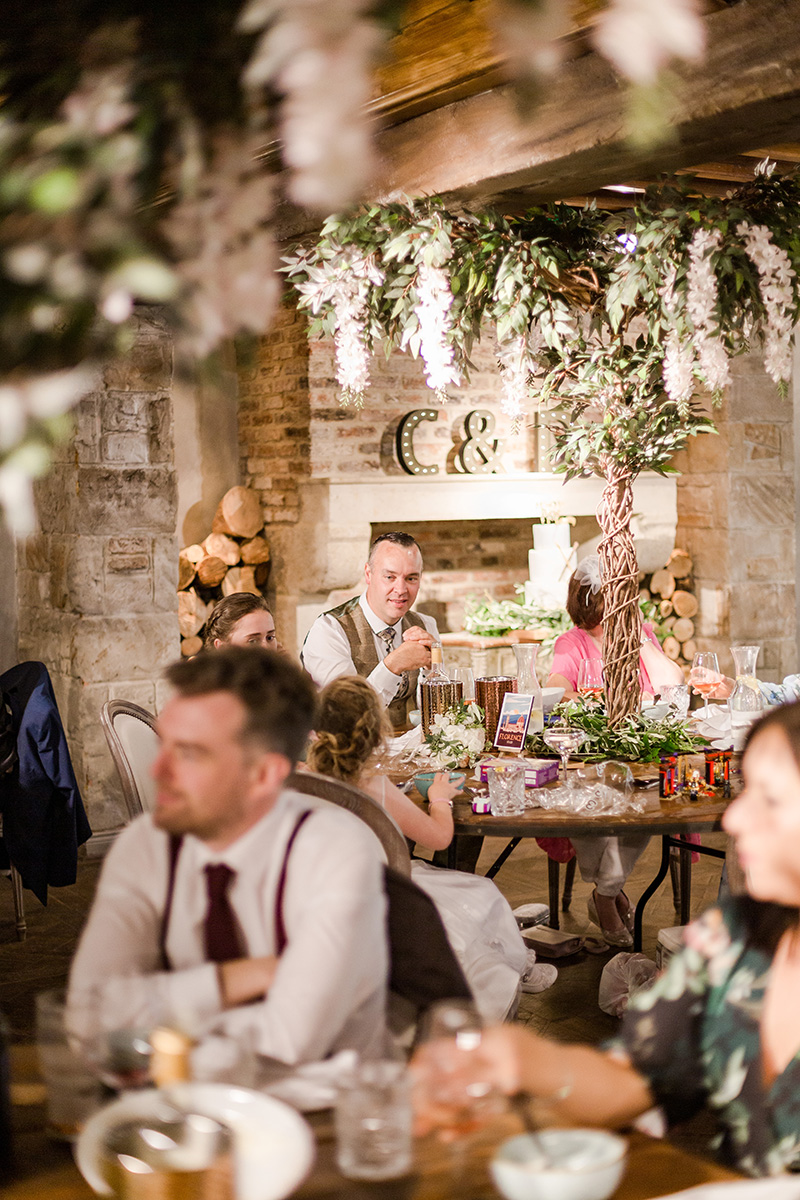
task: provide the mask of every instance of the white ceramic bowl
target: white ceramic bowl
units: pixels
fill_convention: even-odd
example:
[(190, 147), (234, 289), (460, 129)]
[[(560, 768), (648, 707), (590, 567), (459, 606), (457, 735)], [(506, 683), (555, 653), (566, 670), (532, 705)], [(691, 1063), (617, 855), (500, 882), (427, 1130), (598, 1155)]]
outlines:
[(660, 721), (669, 714), (670, 707), (668, 703), (654, 703), (648, 706), (642, 706), (642, 716), (649, 720), (656, 721)]
[(504, 1142), (489, 1165), (495, 1185), (507, 1200), (607, 1200), (616, 1189), (623, 1175), (628, 1147), (623, 1138), (605, 1131), (589, 1129), (554, 1129), (542, 1131), (537, 1138), (524, 1134)]
[[(314, 1137), (308, 1124), (296, 1111), (277, 1099), (248, 1089), (215, 1083), (184, 1083), (169, 1088), (169, 1097), (178, 1109), (212, 1117), (231, 1129), (234, 1139), (237, 1200), (282, 1200), (297, 1188), (311, 1169), (315, 1154)], [(153, 1088), (127, 1093), (95, 1113), (86, 1124), (76, 1145), (76, 1160), (80, 1171), (93, 1190), (101, 1195), (111, 1195), (111, 1190), (102, 1171), (103, 1147), (108, 1131), (134, 1118), (146, 1118), (163, 1107), (162, 1095)]]
[(561, 700), (565, 689), (560, 687), (546, 687), (542, 689), (544, 713), (550, 713)]

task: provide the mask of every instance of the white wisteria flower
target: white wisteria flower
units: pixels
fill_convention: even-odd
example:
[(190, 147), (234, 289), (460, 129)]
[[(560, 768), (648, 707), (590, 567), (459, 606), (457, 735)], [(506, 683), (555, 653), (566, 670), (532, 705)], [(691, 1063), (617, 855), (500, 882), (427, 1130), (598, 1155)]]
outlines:
[(528, 339), (524, 334), (515, 338), (498, 343), (497, 357), (501, 370), (501, 379), (503, 391), (500, 405), (501, 409), (512, 421), (512, 433), (516, 434), (520, 428), (530, 394), (531, 379), (535, 366)]
[(765, 225), (751, 225), (743, 221), (737, 225), (736, 232), (744, 243), (746, 253), (758, 270), (760, 281), (760, 291), (765, 311), (766, 323), (763, 329), (765, 353), (765, 368), (775, 383), (791, 379), (792, 361), (792, 336), (795, 300), (793, 281), (796, 277), (787, 253), (772, 241), (772, 232)]
[(716, 313), (718, 298), (718, 284), (710, 256), (721, 247), (722, 233), (716, 228), (712, 230), (697, 229), (689, 245), (689, 266), (687, 270), (687, 290), (686, 307), (695, 329), (694, 347), (699, 368), (711, 392), (721, 391), (729, 382), (729, 363), (725, 347), (720, 339)]
[[(452, 325), (450, 312), (453, 302), (449, 276), (445, 270), (422, 262), (418, 268), (416, 283), (417, 298), (416, 313), (418, 322), (419, 352), (425, 364), (426, 382), (442, 403), (447, 401), (447, 385), (458, 386), (462, 380), (461, 372), (454, 359), (454, 349), (450, 339)], [(405, 348), (415, 330), (408, 328), (400, 348)]]
[(333, 305), (335, 322), (334, 337), (337, 380), (341, 388), (341, 403), (346, 406), (351, 400), (357, 408), (361, 408), (369, 380), (370, 353), (367, 328), (367, 301), (370, 288), (381, 286), (384, 276), (373, 260), (353, 250), (342, 250), (321, 266), (309, 267), (309, 282), (297, 285), (300, 292), (309, 298), (311, 311), (318, 314), (327, 303)]
[(674, 57), (696, 61), (702, 56), (705, 46), (705, 33), (698, 0), (610, 0), (605, 9), (598, 14), (592, 37), (593, 45), (624, 77), (637, 84), (653, 84), (662, 68)]
[(474, 702), (467, 704), (460, 701), (442, 713), (435, 715), (431, 724), (431, 731), (426, 738), (426, 745), (419, 750), (421, 756), (429, 759), (433, 767), (453, 769), (460, 766), (471, 766), (484, 751), (486, 739), (483, 709)]

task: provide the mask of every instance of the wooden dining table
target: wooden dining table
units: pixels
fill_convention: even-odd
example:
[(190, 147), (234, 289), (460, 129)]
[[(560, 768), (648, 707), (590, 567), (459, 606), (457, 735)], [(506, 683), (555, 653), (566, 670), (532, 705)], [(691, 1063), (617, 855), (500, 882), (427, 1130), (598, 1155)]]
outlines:
[[(667, 799), (658, 796), (657, 768), (650, 764), (630, 764), (635, 778), (644, 785), (633, 793), (641, 811), (629, 810), (615, 814), (576, 813), (539, 807), (528, 808), (519, 816), (500, 816), (472, 812), (472, 797), (480, 785), (473, 781), (454, 801), (453, 812), (455, 833), (448, 851), (448, 866), (455, 868), (460, 860), (459, 850), (465, 839), (489, 837), (506, 839), (508, 844), (486, 873), (490, 878), (497, 872), (520, 839), (545, 837), (618, 836), (635, 833), (662, 837), (661, 859), (656, 874), (637, 902), (634, 921), (634, 949), (641, 950), (643, 920), (646, 904), (666, 877), (673, 848), (679, 852), (681, 876), (681, 924), (688, 923), (691, 888), (691, 853), (697, 851), (723, 860), (725, 853), (720, 849), (682, 841), (680, 834), (720, 831), (724, 812), (730, 802), (718, 788), (707, 794), (701, 791), (697, 800), (690, 800), (686, 791)], [(550, 924), (558, 929), (558, 873), (557, 869), (550, 873)], [(539, 789), (530, 789), (529, 796), (558, 787), (555, 781)], [(410, 795), (421, 803), (421, 798), (414, 788)], [(700, 755), (696, 762), (702, 765), (703, 759)]]
[[(316, 1140), (316, 1160), (309, 1176), (294, 1194), (300, 1200), (343, 1200), (347, 1198), (405, 1200), (496, 1200), (498, 1194), (489, 1176), (489, 1163), (498, 1146), (506, 1139), (523, 1131), (518, 1118), (510, 1113), (495, 1118), (491, 1124), (454, 1144), (444, 1144), (435, 1136), (416, 1139), (413, 1171), (406, 1179), (372, 1184), (345, 1179), (336, 1166), (332, 1115), (330, 1111), (312, 1115), (310, 1121)], [(0, 1188), (3, 1200), (89, 1200), (94, 1194), (74, 1164), (70, 1145), (48, 1139), (45, 1133), (44, 1090), (36, 1078), (33, 1047), (13, 1047), (12, 1068), (17, 1164), (14, 1178)], [(669, 1143), (631, 1132), (626, 1173), (612, 1200), (649, 1200), (703, 1183), (738, 1179), (738, 1175), (710, 1160), (684, 1152)]]

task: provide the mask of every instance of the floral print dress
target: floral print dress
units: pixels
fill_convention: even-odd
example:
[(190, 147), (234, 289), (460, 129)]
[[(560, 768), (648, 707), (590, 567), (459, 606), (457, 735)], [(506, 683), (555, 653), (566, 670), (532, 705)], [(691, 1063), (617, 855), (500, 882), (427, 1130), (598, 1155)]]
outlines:
[(735, 900), (709, 911), (685, 930), (685, 946), (651, 988), (632, 997), (623, 1024), (620, 1039), (611, 1047), (625, 1051), (638, 1071), (649, 1080), (653, 1094), (671, 1122), (686, 1118), (705, 1105), (716, 1115), (721, 1130), (715, 1143), (725, 1160), (743, 1172), (755, 1176), (800, 1171), (800, 1052), (767, 1089), (763, 1083), (761, 1058), (760, 1023), (772, 958), (761, 949), (746, 946), (746, 930)]

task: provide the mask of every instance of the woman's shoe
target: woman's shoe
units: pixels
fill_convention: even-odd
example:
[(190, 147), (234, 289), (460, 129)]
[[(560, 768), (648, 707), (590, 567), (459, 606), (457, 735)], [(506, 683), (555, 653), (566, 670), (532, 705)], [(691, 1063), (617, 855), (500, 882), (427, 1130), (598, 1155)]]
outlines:
[(633, 935), (634, 927), (635, 910), (629, 899), (624, 891), (620, 891), (615, 899), (617, 910), (621, 919), (629, 932)]
[(604, 940), (610, 945), (625, 949), (633, 949), (633, 937), (627, 927), (619, 930), (610, 931), (602, 926), (597, 912), (594, 891), (592, 895), (587, 901), (587, 910), (591, 920), (600, 928)]

